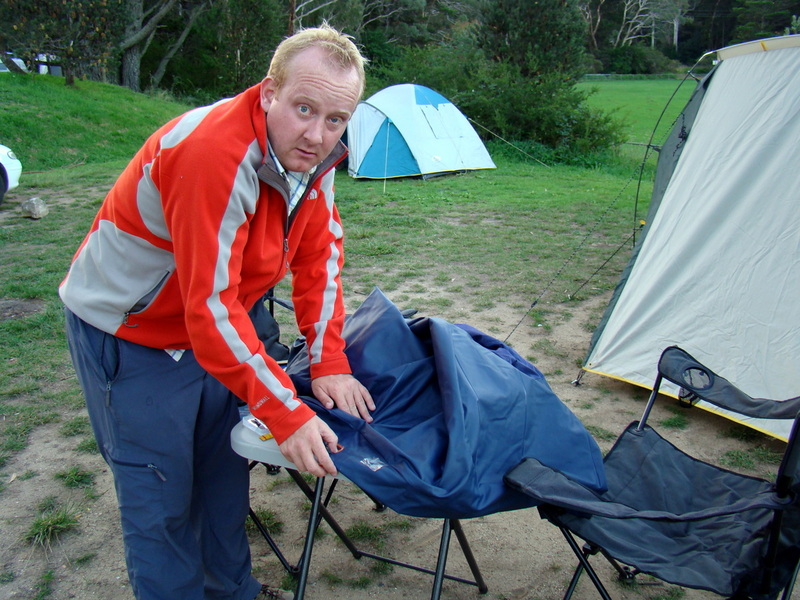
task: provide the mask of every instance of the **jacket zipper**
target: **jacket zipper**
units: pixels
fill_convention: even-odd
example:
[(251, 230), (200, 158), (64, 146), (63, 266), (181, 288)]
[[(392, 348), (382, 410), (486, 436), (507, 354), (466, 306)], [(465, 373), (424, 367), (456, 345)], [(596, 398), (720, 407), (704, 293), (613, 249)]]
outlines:
[[(316, 182), (320, 178), (322, 174), (326, 174), (337, 166), (346, 157), (346, 152), (341, 152), (331, 160), (330, 156), (320, 164), (318, 168), (309, 180), (307, 188), (295, 207), (295, 212), (299, 209)], [(259, 178), (271, 187), (279, 191), (284, 196), (285, 212), (284, 229), (283, 252), (285, 261), (288, 255), (289, 249), (288, 237), (292, 219), (289, 214), (287, 190), (279, 187), (266, 176), (262, 176), (259, 172)], [(262, 164), (262, 168), (266, 167), (266, 164)], [(273, 169), (272, 173), (277, 174)]]
[(171, 275), (171, 271), (167, 270), (155, 286), (143, 296), (129, 309), (124, 313), (122, 322), (125, 326), (132, 327), (138, 327), (138, 325), (129, 325), (128, 321), (131, 315), (140, 313), (150, 306), (163, 288), (166, 282)]

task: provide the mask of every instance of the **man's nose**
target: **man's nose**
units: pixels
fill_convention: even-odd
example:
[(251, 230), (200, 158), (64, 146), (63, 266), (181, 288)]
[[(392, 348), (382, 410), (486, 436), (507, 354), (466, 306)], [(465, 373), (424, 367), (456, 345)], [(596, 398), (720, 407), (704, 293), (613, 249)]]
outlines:
[(305, 132), (305, 136), (308, 141), (319, 144), (323, 141), (324, 123), (324, 119), (312, 119), (308, 124)]

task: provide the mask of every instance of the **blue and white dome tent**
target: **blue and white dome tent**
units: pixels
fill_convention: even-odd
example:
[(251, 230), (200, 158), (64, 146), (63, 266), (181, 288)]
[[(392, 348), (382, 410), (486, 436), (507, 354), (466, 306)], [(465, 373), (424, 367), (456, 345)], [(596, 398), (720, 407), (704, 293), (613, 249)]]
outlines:
[(355, 178), (381, 179), (414, 176), (426, 177), (458, 171), (496, 168), (482, 141), (462, 112), (444, 96), (426, 87), (415, 84), (400, 84), (385, 88), (359, 104), (347, 128), (347, 143), (350, 150), (348, 173)]

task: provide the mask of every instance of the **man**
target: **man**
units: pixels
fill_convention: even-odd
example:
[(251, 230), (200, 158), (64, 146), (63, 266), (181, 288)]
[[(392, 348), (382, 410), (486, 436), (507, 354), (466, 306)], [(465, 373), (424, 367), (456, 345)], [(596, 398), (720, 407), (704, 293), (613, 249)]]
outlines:
[(137, 599), (172, 599), (284, 597), (279, 590), (263, 587), (251, 575), (248, 543), (244, 530), (249, 491), (247, 463), (230, 450), (229, 432), (238, 419), (237, 397), (268, 425), (284, 455), (298, 467), (318, 476), (337, 472), (328, 452), (335, 452), (337, 437), (297, 396), (290, 380), (267, 354), (248, 313), (288, 271), (292, 272), (292, 296), (301, 333), (307, 338), (315, 396), (323, 402), (369, 420), (374, 404), (367, 390), (352, 377), (341, 334), (345, 314), (340, 277), (343, 262), (341, 222), (333, 200), (334, 168), (347, 152), (339, 140), (364, 90), (364, 60), (348, 37), (325, 25), (288, 37), (276, 50), (266, 79), (238, 96), (189, 112), (165, 125), (148, 139), (110, 191), (59, 289), (66, 308), (68, 341), (99, 447), (114, 474), (130, 581)]

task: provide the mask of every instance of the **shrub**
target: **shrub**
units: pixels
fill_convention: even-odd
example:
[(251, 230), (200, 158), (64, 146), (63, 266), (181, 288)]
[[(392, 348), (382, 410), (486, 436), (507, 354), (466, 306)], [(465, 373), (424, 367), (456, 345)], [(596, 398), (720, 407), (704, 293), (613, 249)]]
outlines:
[(557, 157), (574, 156), (605, 150), (622, 142), (621, 127), (610, 115), (586, 105), (587, 92), (577, 88), (574, 80), (564, 74), (552, 73), (531, 77), (524, 77), (519, 66), (506, 62), (494, 62), (484, 57), (473, 44), (456, 42), (406, 50), (401, 59), (372, 73), (371, 89), (375, 90), (391, 84), (412, 82), (427, 86), (445, 95), (470, 119), (480, 126), (475, 128), (482, 137), (489, 139), (494, 135), (513, 140), (523, 140), (545, 146)]
[(675, 71), (674, 63), (657, 49), (639, 45), (628, 45), (606, 50), (601, 57), (605, 72), (623, 74), (657, 74)]

